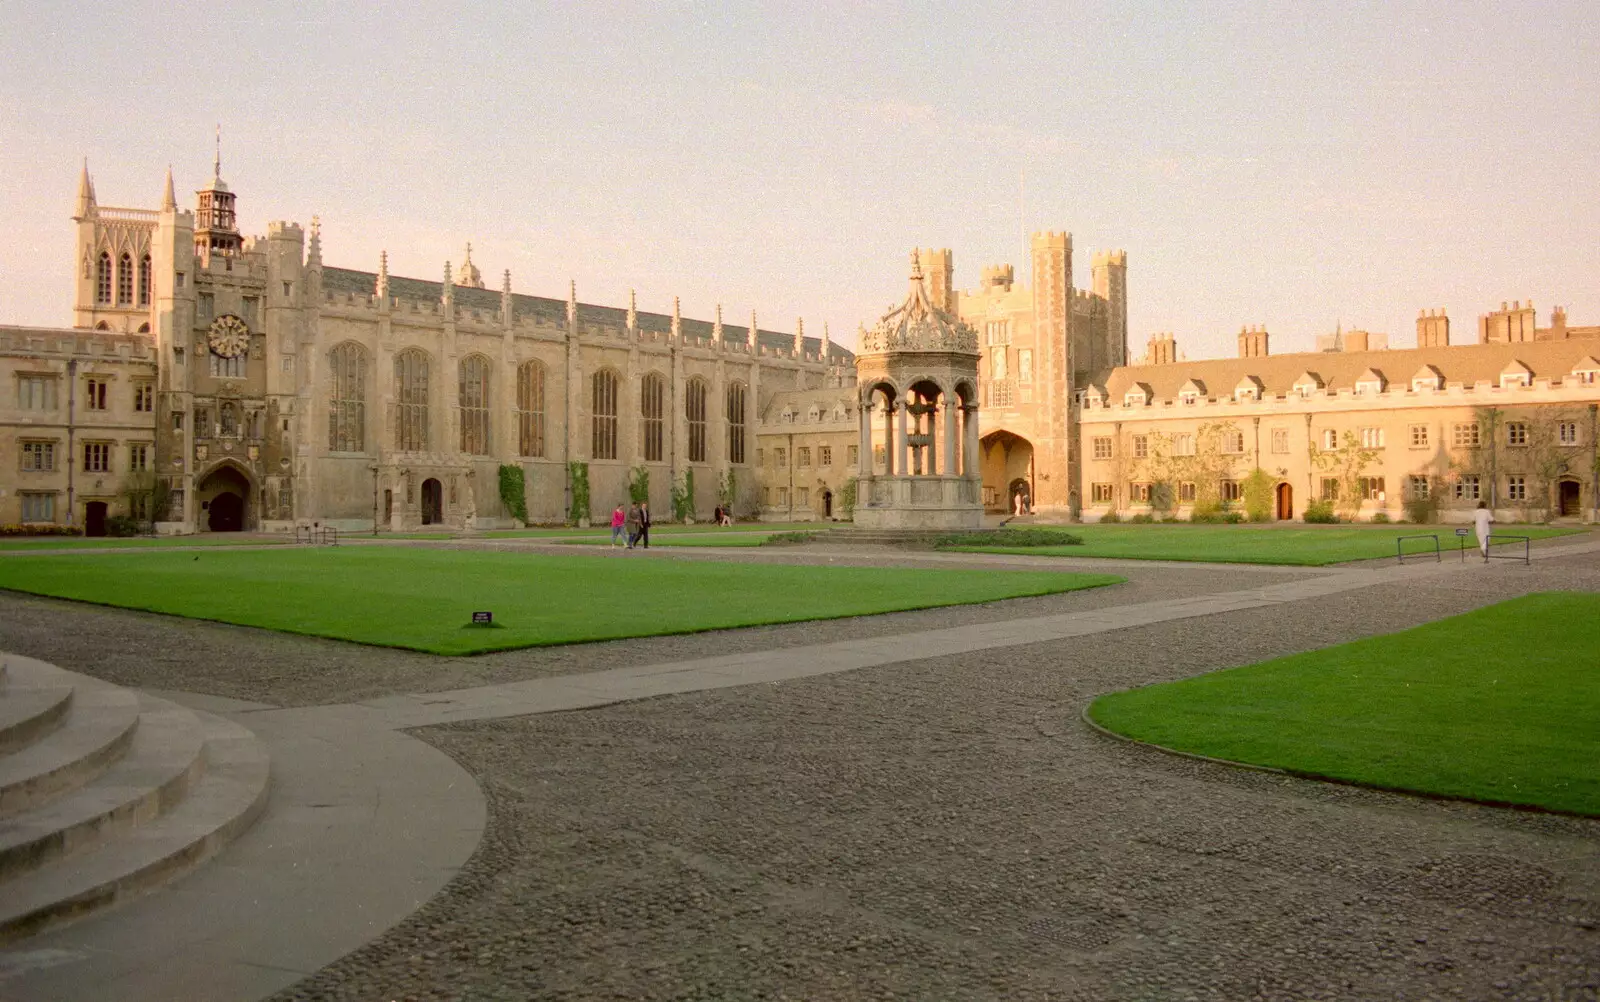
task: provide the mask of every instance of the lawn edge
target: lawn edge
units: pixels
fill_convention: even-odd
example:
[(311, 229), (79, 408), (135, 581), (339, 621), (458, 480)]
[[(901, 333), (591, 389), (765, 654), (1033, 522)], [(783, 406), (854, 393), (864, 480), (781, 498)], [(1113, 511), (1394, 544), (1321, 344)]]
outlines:
[(1460, 803), (1533, 813), (1591, 820), (1600, 819), (1600, 812), (1590, 813), (1521, 802), (1496, 800), (1433, 792), (1412, 787), (1397, 786), (1327, 775), (1312, 771), (1234, 760), (1187, 751), (1132, 737), (1100, 724), (1092, 718), (1090, 711), (1095, 703), (1104, 696), (1135, 690), (1127, 689), (1102, 693), (1087, 702), (1080, 711), (1080, 719), (1094, 731), (1110, 739), (1160, 752), (1166, 755), (1235, 768), (1354, 788), (1408, 796), (1444, 803)]

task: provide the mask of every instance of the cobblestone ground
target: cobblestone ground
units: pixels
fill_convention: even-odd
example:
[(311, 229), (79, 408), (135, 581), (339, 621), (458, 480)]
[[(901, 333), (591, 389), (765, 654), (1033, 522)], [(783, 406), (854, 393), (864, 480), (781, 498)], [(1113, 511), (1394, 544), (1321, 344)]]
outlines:
[(1078, 716), (1094, 694), (1405, 628), (1535, 589), (1600, 589), (1600, 567), (1592, 557), (1529, 569), (1512, 565), (1258, 610), (778, 684), (711, 691), (577, 712), (432, 728), (419, 732), (477, 775), (491, 801), (490, 829), (478, 852), (448, 889), (395, 929), (280, 996), (281, 1000), (478, 999), (801, 1000), (874, 999), (1239, 1000), (1465, 999), (1594, 1000), (1600, 992), (1600, 822), (1434, 801), (1298, 780), (1171, 757), (1093, 733)]

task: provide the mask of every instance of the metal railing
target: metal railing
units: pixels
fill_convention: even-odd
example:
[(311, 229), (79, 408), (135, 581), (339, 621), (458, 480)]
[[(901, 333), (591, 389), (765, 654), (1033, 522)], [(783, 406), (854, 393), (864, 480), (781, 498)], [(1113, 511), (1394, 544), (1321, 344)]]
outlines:
[[(1443, 561), (1437, 534), (1413, 534), (1396, 537), (1397, 553), (1397, 560), (1403, 564), (1407, 555), (1403, 545), (1406, 540), (1417, 539), (1432, 540), (1432, 553), (1438, 562)], [(1420, 550), (1409, 555), (1413, 557), (1426, 556), (1427, 550)]]
[(338, 529), (333, 526), (295, 526), (295, 542), (311, 545), (338, 545)]
[[(1531, 536), (1491, 533), (1484, 548), (1484, 559), (1486, 563), (1491, 559), (1521, 559), (1526, 565), (1531, 563)], [(1496, 552), (1495, 544), (1497, 540), (1522, 541), (1524, 545), (1524, 552), (1519, 555), (1514, 553), (1514, 546), (1510, 547), (1512, 552)]]

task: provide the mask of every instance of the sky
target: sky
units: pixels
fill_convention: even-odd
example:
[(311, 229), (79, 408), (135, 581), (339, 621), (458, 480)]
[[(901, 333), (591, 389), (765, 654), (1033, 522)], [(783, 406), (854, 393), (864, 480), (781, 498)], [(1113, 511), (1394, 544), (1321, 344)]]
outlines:
[(210, 175), (217, 124), (222, 124), (222, 175), (239, 197), (241, 230), (262, 235), (270, 219), (321, 220), (326, 264), (374, 271), (384, 249), (394, 274), (435, 280), (469, 242), (489, 288), (510, 268), (515, 291), (564, 299), (570, 278), (583, 302), (622, 306), (636, 288), (640, 309), (709, 319), (720, 301), (731, 323), (755, 309), (764, 329), (830, 331), (844, 345), (903, 296), (911, 247), (952, 248), (958, 288), (975, 288), (983, 265), (1012, 262), (1026, 276), (1026, 232), (1071, 231), (1076, 286), (1087, 287), (1095, 249), (1127, 251), (1130, 341), (1135, 356), (1152, 333), (1172, 331), (1187, 358), (1232, 356), (1241, 325), (1266, 325), (1276, 353), (1306, 349), (1337, 324), (1388, 333), (1396, 347), (1413, 345), (1419, 308), (1449, 308), (1455, 341), (1476, 339), (1476, 317), (1507, 300), (1534, 300), (1542, 326), (1559, 303), (1574, 324), (1600, 324), (1600, 23), (1590, 2), (1030, 3), (408, 3), (0, 3), (0, 324), (71, 324), (75, 184), (86, 156), (101, 205), (156, 208), (169, 164), (185, 207)]

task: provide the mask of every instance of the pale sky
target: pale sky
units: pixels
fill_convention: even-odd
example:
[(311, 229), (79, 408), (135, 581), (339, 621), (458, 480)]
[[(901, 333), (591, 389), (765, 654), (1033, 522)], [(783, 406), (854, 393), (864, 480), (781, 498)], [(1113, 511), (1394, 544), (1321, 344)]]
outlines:
[(1337, 323), (1389, 333), (1395, 346), (1411, 346), (1418, 308), (1448, 307), (1456, 342), (1476, 339), (1476, 317), (1504, 300), (1533, 299), (1542, 326), (1560, 303), (1574, 324), (1600, 324), (1600, 19), (1592, 3), (1072, 3), (542, 4), (184, 3), (100, 5), (0, 1), (0, 324), (70, 324), (75, 180), (87, 155), (101, 205), (156, 208), (169, 162), (184, 206), (210, 174), (214, 127), (223, 124), (222, 175), (238, 195), (242, 230), (261, 234), (270, 220), (322, 218), (326, 263), (372, 271), (386, 248), (392, 273), (436, 280), (469, 240), (490, 288), (509, 267), (515, 291), (564, 298), (569, 277), (584, 302), (624, 306), (635, 287), (641, 308), (709, 319), (718, 301), (736, 324), (756, 308), (763, 328), (820, 334), (824, 320), (842, 344), (902, 296), (912, 246), (953, 248), (958, 288), (974, 288), (984, 264), (1011, 262), (1025, 275), (1024, 230), (1065, 229), (1074, 235), (1076, 285), (1086, 287), (1094, 249), (1127, 250), (1131, 349), (1170, 329), (1189, 358), (1232, 355), (1241, 324), (1267, 324), (1275, 352), (1306, 350)]

